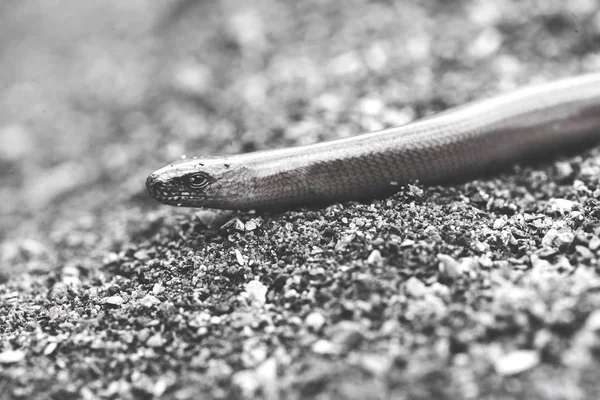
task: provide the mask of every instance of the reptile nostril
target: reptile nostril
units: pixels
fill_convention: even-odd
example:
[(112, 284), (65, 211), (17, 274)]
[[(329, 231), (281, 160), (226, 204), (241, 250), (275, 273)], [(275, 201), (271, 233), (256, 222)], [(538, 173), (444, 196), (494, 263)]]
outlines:
[(163, 183), (157, 179), (156, 175), (153, 173), (154, 174), (150, 174), (146, 180), (146, 187), (148, 191), (160, 189), (163, 185)]

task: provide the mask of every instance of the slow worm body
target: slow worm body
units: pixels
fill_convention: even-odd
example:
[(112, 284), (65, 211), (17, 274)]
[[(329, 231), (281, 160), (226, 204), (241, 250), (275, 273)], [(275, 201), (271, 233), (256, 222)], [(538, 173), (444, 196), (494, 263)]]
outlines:
[(156, 200), (169, 205), (229, 209), (282, 208), (306, 204), (325, 203), (381, 197), (395, 192), (399, 186), (416, 180), (428, 184), (443, 183), (476, 175), (486, 170), (576, 145), (600, 137), (600, 72), (529, 87), (464, 105), (401, 127), (312, 145), (229, 156), (191, 159), (174, 162), (152, 173), (146, 183), (148, 191)]

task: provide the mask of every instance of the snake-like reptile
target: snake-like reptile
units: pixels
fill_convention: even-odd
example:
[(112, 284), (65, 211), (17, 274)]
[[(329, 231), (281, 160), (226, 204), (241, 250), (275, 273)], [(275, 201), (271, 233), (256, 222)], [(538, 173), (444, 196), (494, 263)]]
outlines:
[(160, 202), (168, 205), (230, 209), (257, 209), (284, 208), (301, 205), (371, 199), (391, 194), (401, 185), (416, 181), (428, 184), (443, 183), (479, 174), (486, 170), (583, 143), (600, 137), (600, 73), (592, 73), (525, 88), (467, 104), (403, 126), (349, 138), (298, 147), (263, 151), (238, 155), (180, 160), (157, 170), (148, 177), (146, 184), (149, 194)]

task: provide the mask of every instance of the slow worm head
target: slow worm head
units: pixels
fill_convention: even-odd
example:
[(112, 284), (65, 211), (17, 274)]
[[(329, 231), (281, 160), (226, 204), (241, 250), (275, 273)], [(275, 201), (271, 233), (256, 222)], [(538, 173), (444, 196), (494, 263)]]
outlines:
[(246, 194), (245, 186), (237, 182), (244, 182), (243, 178), (248, 174), (247, 168), (243, 165), (225, 157), (209, 157), (209, 158), (182, 160), (174, 162), (152, 173), (146, 180), (146, 186), (150, 195), (164, 204), (168, 205), (190, 207), (198, 207), (229, 208), (222, 206), (231, 204), (232, 209), (234, 204), (241, 202)]
[(381, 197), (392, 193), (401, 185), (417, 180), (426, 183), (442, 183), (475, 175), (489, 169), (525, 160), (529, 157), (554, 152), (600, 138), (600, 73), (572, 77), (541, 85), (528, 87), (487, 99), (467, 104), (404, 126), (344, 139), (305, 146), (265, 151), (225, 157), (193, 158), (172, 163), (152, 173), (145, 182), (150, 195), (165, 205), (230, 209), (265, 209)]

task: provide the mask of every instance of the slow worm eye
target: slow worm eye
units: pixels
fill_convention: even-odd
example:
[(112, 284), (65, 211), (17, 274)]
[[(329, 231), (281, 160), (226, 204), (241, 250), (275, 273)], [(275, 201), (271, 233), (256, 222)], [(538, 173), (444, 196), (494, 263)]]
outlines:
[(187, 180), (188, 181), (188, 185), (193, 188), (200, 189), (206, 187), (210, 182), (209, 177), (202, 173), (197, 173), (189, 176)]

